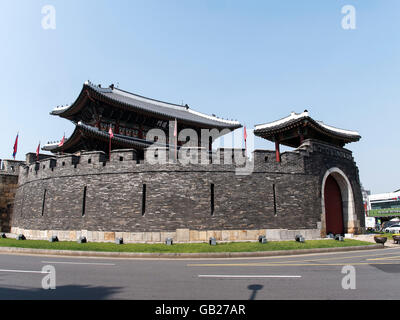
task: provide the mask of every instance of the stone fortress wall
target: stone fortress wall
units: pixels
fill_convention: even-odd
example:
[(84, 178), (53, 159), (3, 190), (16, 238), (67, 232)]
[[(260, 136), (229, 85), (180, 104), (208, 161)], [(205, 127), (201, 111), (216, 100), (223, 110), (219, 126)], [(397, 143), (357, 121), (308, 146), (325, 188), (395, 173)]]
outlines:
[(11, 228), (11, 217), (13, 209), (15, 195), (18, 185), (19, 168), (22, 163), (21, 161), (7, 160), (0, 161), (0, 232), (10, 232)]
[[(212, 236), (221, 241), (256, 240), (259, 235), (266, 235), (269, 240), (293, 239), (298, 232), (310, 239), (325, 236), (323, 208), (323, 183), (327, 173), (333, 168), (347, 177), (353, 198), (346, 200), (354, 214), (345, 218), (347, 232), (352, 233), (362, 232), (364, 225), (362, 199), (358, 171), (350, 151), (312, 140), (306, 140), (301, 147), (293, 151), (282, 153), (280, 163), (275, 162), (275, 151), (255, 150), (250, 165), (255, 167), (250, 175), (238, 175), (236, 171), (237, 165), (220, 163), (214, 159), (212, 164), (151, 164), (137, 160), (133, 150), (116, 150), (111, 153), (111, 160), (102, 152), (83, 152), (78, 156), (69, 155), (45, 158), (37, 162), (28, 157), (26, 166), (21, 167), (12, 218), (12, 232), (33, 239), (47, 239), (56, 234), (60, 240), (74, 241), (80, 236), (86, 236), (89, 241), (113, 241), (117, 237), (122, 237), (125, 242), (162, 242), (169, 236), (176, 242), (186, 242), (207, 241)], [(227, 149), (217, 151), (217, 160), (230, 157)]]

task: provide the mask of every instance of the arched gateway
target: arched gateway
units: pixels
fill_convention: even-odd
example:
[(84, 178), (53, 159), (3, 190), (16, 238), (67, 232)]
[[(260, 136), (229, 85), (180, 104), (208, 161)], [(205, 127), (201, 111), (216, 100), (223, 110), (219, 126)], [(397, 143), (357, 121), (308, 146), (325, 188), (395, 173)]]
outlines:
[(339, 234), (344, 234), (343, 211), (342, 200), (340, 188), (334, 177), (330, 174), (326, 181), (324, 190), (325, 206), (326, 228), (326, 233)]
[(322, 184), (322, 214), (323, 230), (327, 234), (331, 233), (336, 234), (342, 234), (350, 232), (353, 232), (355, 217), (355, 208), (353, 192), (351, 184), (344, 172), (338, 168), (330, 168), (325, 174)]

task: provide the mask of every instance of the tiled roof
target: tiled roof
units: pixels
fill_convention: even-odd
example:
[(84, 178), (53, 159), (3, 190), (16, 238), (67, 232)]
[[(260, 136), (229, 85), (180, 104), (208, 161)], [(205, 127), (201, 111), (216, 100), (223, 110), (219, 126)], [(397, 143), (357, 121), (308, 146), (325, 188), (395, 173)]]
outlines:
[(361, 137), (358, 132), (354, 131), (346, 130), (327, 125), (320, 121), (315, 120), (310, 117), (308, 111), (303, 111), (305, 112), (299, 114), (292, 112), (290, 116), (284, 118), (276, 121), (264, 124), (256, 125), (254, 132), (257, 135), (264, 135), (274, 134), (275, 132), (284, 130), (284, 129), (303, 122), (308, 121), (312, 126), (318, 130), (327, 134), (342, 138), (346, 140), (353, 141), (358, 141)]
[[(64, 148), (70, 147), (69, 144), (73, 144), (79, 137), (81, 131), (84, 131), (100, 138), (105, 139), (109, 139), (109, 135), (108, 132), (102, 131), (95, 127), (90, 126), (80, 122), (76, 124), (76, 127), (70, 138), (64, 140)], [(127, 136), (114, 133), (113, 141), (119, 142), (127, 146), (140, 149), (144, 149), (153, 144), (154, 143), (141, 139)], [(55, 142), (53, 143), (49, 143), (43, 146), (41, 150), (56, 152), (62, 149), (59, 145), (59, 142)], [(161, 144), (160, 144), (160, 146), (166, 146)]]
[[(113, 86), (106, 88), (96, 86), (87, 81), (84, 85), (80, 96), (87, 90), (108, 100), (132, 109), (141, 110), (148, 113), (165, 117), (172, 120), (175, 119), (195, 123), (209, 127), (237, 129), (241, 127), (241, 124), (237, 121), (223, 119), (198, 112), (188, 107), (156, 100), (131, 93), (118, 89)], [(64, 106), (55, 108), (51, 113), (53, 115), (62, 115), (74, 113), (74, 109), (78, 109), (78, 98), (76, 102), (70, 106)]]

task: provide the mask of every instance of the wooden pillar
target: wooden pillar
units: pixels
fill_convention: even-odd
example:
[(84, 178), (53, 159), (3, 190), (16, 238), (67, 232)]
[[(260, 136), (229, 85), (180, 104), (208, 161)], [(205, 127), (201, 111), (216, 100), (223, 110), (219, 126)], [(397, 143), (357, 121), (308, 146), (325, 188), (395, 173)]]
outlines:
[(143, 139), (144, 139), (144, 137), (143, 128), (141, 124), (138, 131), (138, 138)]
[(279, 140), (275, 140), (275, 145), (276, 157), (276, 161), (280, 163), (281, 161), (280, 151), (280, 147)]
[(297, 130), (297, 134), (299, 138), (299, 142), (301, 146), (302, 145), (304, 141), (304, 139), (303, 128), (301, 127), (300, 126)]
[(96, 112), (95, 116), (96, 122), (95, 126), (100, 130), (101, 130), (101, 119), (102, 121), (101, 116), (100, 114), (99, 116)]

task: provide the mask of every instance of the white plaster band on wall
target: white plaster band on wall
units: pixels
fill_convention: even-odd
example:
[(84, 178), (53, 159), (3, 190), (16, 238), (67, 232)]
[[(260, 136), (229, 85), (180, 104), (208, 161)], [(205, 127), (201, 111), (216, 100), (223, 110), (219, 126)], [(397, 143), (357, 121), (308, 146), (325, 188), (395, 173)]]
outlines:
[(267, 239), (276, 241), (281, 240), (294, 240), (296, 235), (300, 233), (304, 236), (306, 240), (318, 239), (320, 236), (320, 229), (314, 229), (291, 230), (283, 229), (269, 229), (247, 230), (204, 230), (204, 231), (185, 229), (178, 229), (174, 232), (112, 232), (92, 231), (82, 230), (78, 231), (70, 230), (29, 230), (12, 226), (11, 233), (15, 235), (22, 234), (28, 239), (35, 240), (48, 240), (53, 236), (57, 236), (60, 241), (75, 241), (80, 237), (86, 237), (88, 242), (114, 242), (116, 238), (123, 238), (124, 243), (164, 243), (166, 238), (172, 238), (175, 243), (195, 243), (208, 242), (210, 238), (214, 238), (218, 241), (224, 242), (237, 241), (258, 241), (260, 236), (266, 236)]

